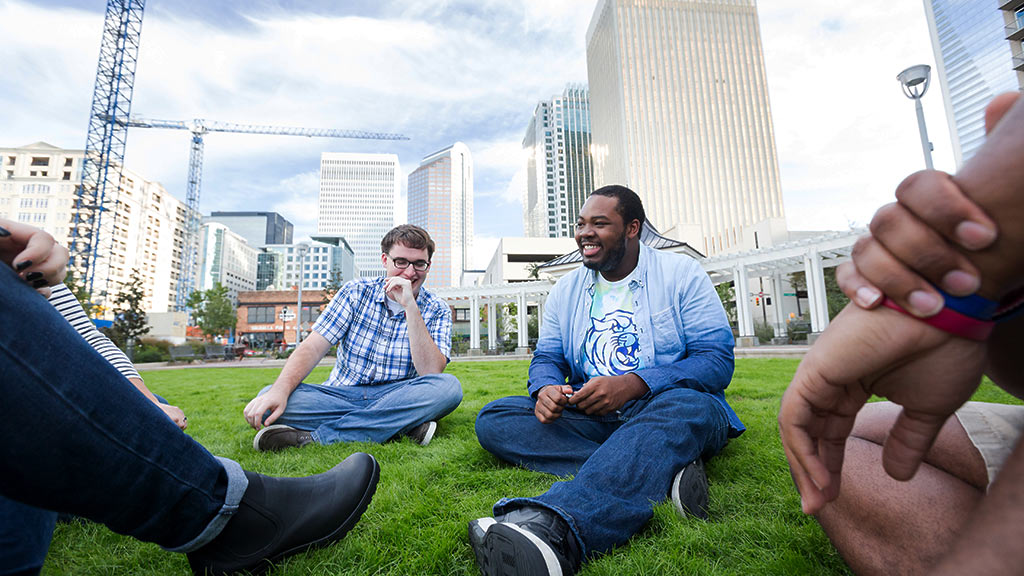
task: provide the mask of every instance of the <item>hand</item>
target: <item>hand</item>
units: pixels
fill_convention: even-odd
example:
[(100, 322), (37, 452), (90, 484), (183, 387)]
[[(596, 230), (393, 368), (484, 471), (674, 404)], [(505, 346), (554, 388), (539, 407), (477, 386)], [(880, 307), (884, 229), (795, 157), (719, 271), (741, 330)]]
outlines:
[(592, 378), (578, 391), (573, 395), (569, 402), (588, 415), (604, 415), (620, 408), (628, 401), (641, 397), (650, 390), (640, 377), (633, 373), (620, 376), (603, 376)]
[(159, 403), (155, 404), (183, 431), (187, 428), (188, 424), (187, 418), (181, 409), (175, 406)]
[(899, 481), (911, 478), (944, 422), (967, 400), (978, 386), (985, 361), (984, 344), (952, 336), (915, 319), (889, 309), (866, 311), (855, 306), (847, 306), (835, 319), (807, 354), (783, 397), (778, 420), (783, 446), (806, 513), (813, 514), (838, 496), (846, 440), (852, 428), (856, 414), (873, 393), (904, 407), (889, 434), (883, 449), (883, 466), (889, 475)]
[(392, 297), (394, 301), (400, 304), (403, 308), (407, 308), (411, 305), (415, 305), (416, 300), (412, 289), (410, 280), (400, 276), (394, 276), (387, 278), (384, 287), (385, 293)]
[[(872, 237), (861, 238), (854, 249), (853, 262), (842, 265), (837, 271), (837, 279), (843, 292), (860, 307), (868, 309), (879, 306), (883, 292), (905, 309), (921, 317), (932, 316), (940, 310), (941, 297), (925, 279), (939, 286), (952, 295), (965, 296), (976, 292), (980, 281), (978, 270), (955, 246), (971, 251), (983, 250), (996, 240), (996, 225), (989, 216), (968, 198), (947, 174), (925, 170), (909, 177), (897, 188), (898, 203), (888, 205), (879, 210), (871, 222)], [(997, 96), (986, 108), (986, 133), (991, 132), (1020, 96), (1017, 92)]]
[(66, 275), (66, 265), (68, 261), (68, 250), (54, 242), (53, 236), (37, 228), (0, 218), (0, 260), (14, 269), (19, 276), (44, 296), (50, 296), (50, 287), (63, 281)]
[[(264, 426), (268, 426), (279, 418), (286, 408), (289, 395), (279, 391), (273, 387), (265, 393), (256, 397), (247, 404), (243, 411), (244, 416), (249, 425), (258, 430)], [(271, 413), (264, 421), (263, 416), (269, 410)]]
[(561, 414), (568, 402), (566, 395), (574, 394), (571, 386), (567, 385), (549, 385), (540, 389), (537, 394), (537, 400), (535, 406), (535, 415), (540, 422), (547, 424), (552, 422), (559, 418)]

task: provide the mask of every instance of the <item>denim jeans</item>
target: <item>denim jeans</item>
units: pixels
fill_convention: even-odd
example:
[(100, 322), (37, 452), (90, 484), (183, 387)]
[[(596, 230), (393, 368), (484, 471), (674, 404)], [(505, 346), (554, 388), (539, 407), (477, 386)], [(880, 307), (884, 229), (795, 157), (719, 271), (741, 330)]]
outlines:
[(566, 520), (579, 541), (586, 557), (605, 552), (626, 541), (651, 519), (654, 505), (667, 498), (673, 477), (685, 465), (699, 457), (710, 458), (728, 443), (729, 415), (711, 394), (684, 388), (673, 388), (657, 394), (651, 394), (625, 405), (621, 411), (603, 416), (590, 416), (571, 408), (567, 409), (551, 424), (542, 424), (534, 414), (535, 401), (529, 397), (507, 397), (491, 402), (483, 408), (476, 420), (476, 432), (481, 445), (498, 458), (534, 470), (564, 476), (576, 475), (571, 479), (554, 483), (546, 493), (532, 498), (501, 499), (493, 508), (496, 516), (527, 505), (540, 505), (555, 511)]
[[(0, 445), (0, 496), (42, 510), (71, 513), (104, 524), (114, 531), (158, 544), (169, 550), (186, 552), (197, 548), (215, 538), (237, 508), (248, 483), (239, 464), (214, 457), (182, 431), (93, 349), (47, 301), (30, 288), (5, 265), (0, 265), (0, 438), (8, 439)], [(17, 530), (25, 507), (0, 505), (0, 528), (17, 531), (0, 536), (0, 567), (13, 569), (15, 550), (29, 551), (27, 558), (38, 556), (40, 533), (45, 543), (49, 538), (51, 514), (35, 520), (36, 531), (31, 534)]]
[[(322, 444), (355, 441), (365, 441), (382, 443), (427, 421), (437, 420), (450, 413), (460, 404), (462, 397), (461, 385), (455, 376), (443, 373), (415, 377), (408, 380), (376, 385), (344, 386), (329, 386), (301, 383), (290, 395), (285, 411), (275, 423), (288, 425), (303, 430), (310, 430), (315, 441)], [(266, 386), (259, 394), (265, 393), (271, 386)]]

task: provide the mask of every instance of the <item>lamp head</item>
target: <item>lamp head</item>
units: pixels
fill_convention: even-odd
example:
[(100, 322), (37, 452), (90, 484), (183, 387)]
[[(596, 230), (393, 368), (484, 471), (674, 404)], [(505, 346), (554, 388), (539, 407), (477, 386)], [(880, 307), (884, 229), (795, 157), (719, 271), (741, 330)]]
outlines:
[(928, 88), (930, 81), (930, 66), (922, 64), (909, 67), (898, 74), (897, 78), (901, 85), (905, 95), (909, 98), (914, 99), (919, 99), (924, 95)]

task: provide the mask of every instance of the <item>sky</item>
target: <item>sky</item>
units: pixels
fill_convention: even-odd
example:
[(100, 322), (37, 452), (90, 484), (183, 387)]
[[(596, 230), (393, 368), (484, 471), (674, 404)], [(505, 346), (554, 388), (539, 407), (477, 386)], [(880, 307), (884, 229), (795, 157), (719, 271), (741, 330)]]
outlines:
[[(315, 233), (320, 153), (325, 152), (396, 153), (401, 163), (401, 191), (395, 218), (405, 218), (407, 177), (427, 155), (462, 140), (470, 149), (475, 163), (475, 265), (484, 268), (501, 236), (521, 236), (525, 161), (521, 143), (536, 104), (562, 92), (566, 84), (587, 82), (585, 37), (597, 0), (256, 0), (245, 2), (209, 2), (205, 0), (150, 0), (146, 3), (131, 114), (165, 120), (205, 119), (240, 123), (401, 133), (411, 138), (403, 142), (212, 133), (206, 136), (200, 211), (258, 210), (279, 212), (296, 225), (296, 241)], [(922, 102), (937, 169), (956, 170), (922, 0), (760, 0), (758, 6), (786, 216), (790, 230), (842, 230), (867, 223), (879, 206), (891, 201), (899, 180), (924, 166), (913, 102), (903, 95), (895, 75), (912, 64), (932, 64), (934, 82)], [(70, 150), (84, 148), (106, 1), (102, 0), (0, 0), (0, 148), (42, 141)], [(190, 136), (186, 130), (129, 129), (125, 165), (184, 201)]]

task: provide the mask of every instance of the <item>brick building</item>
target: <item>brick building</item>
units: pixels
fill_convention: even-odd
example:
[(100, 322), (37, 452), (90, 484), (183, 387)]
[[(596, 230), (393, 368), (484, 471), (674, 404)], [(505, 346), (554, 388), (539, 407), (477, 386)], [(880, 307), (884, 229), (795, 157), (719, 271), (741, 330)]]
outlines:
[[(282, 291), (261, 291), (239, 292), (239, 302), (237, 310), (236, 341), (244, 340), (255, 350), (280, 347), (282, 340), (287, 344), (294, 344), (296, 340), (296, 323), (299, 319), (296, 311), (298, 296), (298, 290), (286, 290)], [(302, 312), (301, 319), (304, 338), (326, 303), (325, 292), (317, 290), (304, 290), (302, 294)], [(280, 319), (285, 310), (295, 316), (286, 321)]]

